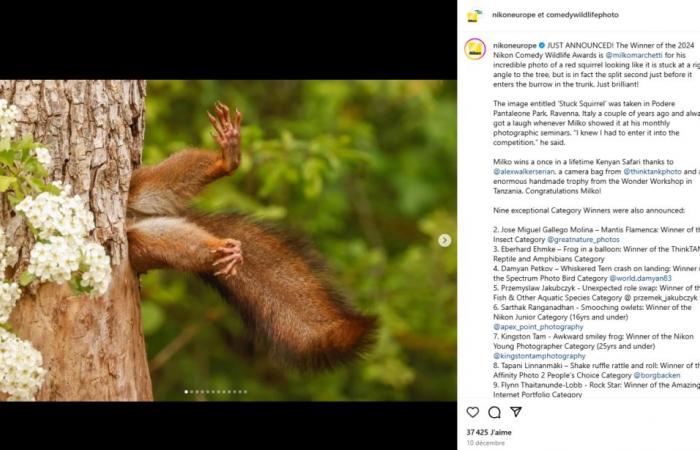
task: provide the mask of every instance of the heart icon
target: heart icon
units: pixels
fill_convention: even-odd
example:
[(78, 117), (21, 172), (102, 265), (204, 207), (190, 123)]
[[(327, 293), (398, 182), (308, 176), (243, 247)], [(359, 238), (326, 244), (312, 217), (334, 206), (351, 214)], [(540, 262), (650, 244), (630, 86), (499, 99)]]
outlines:
[(467, 409), (467, 413), (469, 416), (473, 418), (478, 415), (479, 411), (479, 408), (477, 407), (468, 407)]

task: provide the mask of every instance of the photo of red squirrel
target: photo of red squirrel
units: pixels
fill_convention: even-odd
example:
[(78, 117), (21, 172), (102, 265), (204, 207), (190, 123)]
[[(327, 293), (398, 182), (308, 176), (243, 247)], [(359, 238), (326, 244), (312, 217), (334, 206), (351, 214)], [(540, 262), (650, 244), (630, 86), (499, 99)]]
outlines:
[(195, 273), (218, 290), (225, 299), (236, 308), (253, 334), (267, 343), (272, 353), (285, 361), (302, 368), (322, 369), (353, 360), (372, 343), (377, 320), (358, 311), (334, 288), (319, 254), (304, 240), (291, 237), (276, 227), (239, 214), (203, 214), (188, 209), (187, 203), (209, 183), (234, 172), (241, 163), (241, 113), (236, 110), (232, 118), (227, 105), (217, 102), (214, 115), (207, 113), (214, 129), (213, 135), (220, 148), (219, 153), (198, 149), (186, 149), (153, 166), (140, 167), (133, 172), (127, 206), (129, 251), (132, 268), (139, 274), (154, 269), (173, 269)]

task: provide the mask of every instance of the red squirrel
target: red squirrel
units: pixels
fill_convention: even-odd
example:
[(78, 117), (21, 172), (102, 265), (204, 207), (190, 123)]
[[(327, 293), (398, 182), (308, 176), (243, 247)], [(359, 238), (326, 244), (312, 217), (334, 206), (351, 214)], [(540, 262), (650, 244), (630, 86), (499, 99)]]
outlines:
[(195, 273), (212, 285), (233, 305), (239, 310), (245, 323), (253, 333), (268, 343), (273, 353), (301, 368), (328, 368), (353, 359), (372, 343), (377, 318), (360, 313), (333, 287), (321, 258), (307, 242), (290, 236), (276, 227), (239, 214), (207, 215), (187, 210), (187, 202), (201, 191), (206, 184), (236, 171), (241, 161), (241, 113), (236, 110), (232, 119), (228, 106), (217, 101), (214, 115), (207, 113), (214, 129), (213, 135), (220, 149), (218, 153), (197, 149), (187, 149), (174, 154), (157, 165), (141, 167), (133, 172), (127, 205), (129, 254), (132, 267), (139, 274), (151, 269), (168, 268)]

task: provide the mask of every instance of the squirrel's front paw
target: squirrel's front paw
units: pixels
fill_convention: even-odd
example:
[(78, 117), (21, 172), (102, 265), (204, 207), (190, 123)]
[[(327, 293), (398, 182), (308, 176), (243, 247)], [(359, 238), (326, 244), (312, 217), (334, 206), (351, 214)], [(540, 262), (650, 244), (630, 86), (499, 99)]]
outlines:
[(231, 277), (236, 275), (238, 269), (243, 262), (243, 257), (241, 249), (241, 242), (234, 239), (224, 239), (221, 246), (212, 251), (212, 252), (222, 256), (213, 263), (214, 266), (223, 266), (223, 268), (213, 274), (215, 275), (222, 275), (225, 277)]

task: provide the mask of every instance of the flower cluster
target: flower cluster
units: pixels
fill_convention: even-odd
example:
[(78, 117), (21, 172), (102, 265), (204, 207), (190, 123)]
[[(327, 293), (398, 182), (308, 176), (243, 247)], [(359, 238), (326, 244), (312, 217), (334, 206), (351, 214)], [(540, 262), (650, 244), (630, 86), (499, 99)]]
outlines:
[(70, 184), (65, 186), (55, 181), (54, 185), (60, 189), (60, 194), (44, 192), (35, 197), (27, 197), (15, 206), (15, 210), (24, 214), (39, 240), (31, 251), (28, 272), (43, 282), (49, 281), (59, 283), (69, 282), (76, 271), (82, 272), (80, 286), (92, 294), (103, 295), (109, 287), (111, 269), (110, 260), (101, 244), (87, 242), (88, 235), (94, 228), (94, 219), (92, 213), (88, 210), (84, 201), (78, 196), (70, 196)]
[(92, 213), (87, 209), (84, 201), (78, 196), (70, 196), (71, 185), (66, 184), (65, 186), (58, 182), (52, 184), (60, 189), (60, 193), (56, 195), (49, 192), (43, 192), (35, 197), (27, 197), (15, 206), (15, 211), (22, 212), (36, 232), (39, 239), (48, 240), (51, 236), (60, 235), (66, 237), (71, 244), (78, 244), (82, 242), (89, 232), (94, 229), (94, 219)]
[(68, 238), (61, 236), (50, 236), (47, 242), (37, 242), (31, 251), (29, 265), (27, 270), (35, 276), (42, 282), (66, 283), (72, 278), (72, 274), (79, 269), (81, 258), (80, 249), (73, 245)]
[(9, 319), (11, 313), (17, 301), (21, 296), (21, 292), (17, 283), (9, 283), (2, 281), (4, 282), (0, 282), (0, 323), (6, 323)]
[(34, 400), (36, 393), (43, 383), (46, 372), (42, 367), (42, 355), (27, 341), (22, 340), (4, 329), (0, 327), (0, 391), (9, 394), (9, 400), (22, 401)]
[[(0, 323), (6, 323), (9, 319), (10, 314), (21, 294), (19, 286), (13, 282), (10, 283), (0, 280)], [(17, 252), (15, 248), (6, 245), (6, 238), (4, 233), (0, 228), (0, 274), (4, 275), (5, 268), (9, 265), (14, 265), (17, 260)]]
[(15, 137), (16, 129), (16, 121), (19, 117), (20, 110), (14, 105), (8, 105), (7, 101), (3, 99), (0, 99), (0, 139), (11, 139)]
[(88, 267), (84, 272), (80, 283), (83, 288), (89, 289), (95, 292), (102, 293), (106, 292), (109, 286), (111, 275), (111, 268), (110, 259), (106, 254), (104, 247), (96, 243), (87, 243), (82, 248), (82, 263)]

